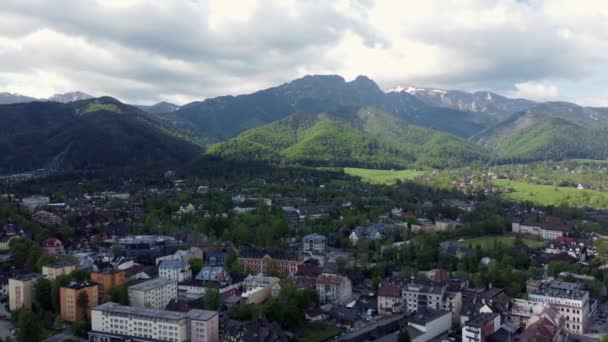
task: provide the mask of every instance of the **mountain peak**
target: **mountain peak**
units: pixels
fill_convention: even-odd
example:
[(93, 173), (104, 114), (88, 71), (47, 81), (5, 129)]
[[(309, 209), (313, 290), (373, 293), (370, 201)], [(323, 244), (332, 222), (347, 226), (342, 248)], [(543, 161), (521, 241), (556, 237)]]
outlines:
[(51, 101), (65, 103), (73, 102), (76, 101), (90, 99), (94, 97), (90, 95), (80, 91), (72, 91), (74, 92), (69, 92), (61, 94), (56, 94), (52, 96), (47, 100)]

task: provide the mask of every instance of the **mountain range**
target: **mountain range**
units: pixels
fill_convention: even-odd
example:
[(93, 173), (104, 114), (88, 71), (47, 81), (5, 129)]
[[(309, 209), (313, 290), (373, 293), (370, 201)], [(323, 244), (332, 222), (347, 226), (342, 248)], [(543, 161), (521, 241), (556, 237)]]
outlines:
[[(260, 160), (275, 163), (342, 166), (349, 165), (381, 168), (394, 167), (453, 167), (474, 163), (500, 163), (577, 158), (605, 159), (608, 155), (608, 142), (604, 142), (608, 128), (608, 109), (583, 107), (567, 102), (539, 103), (524, 99), (513, 99), (490, 92), (469, 92), (407, 86), (399, 86), (383, 91), (370, 79), (362, 75), (349, 82), (336, 75), (308, 76), (271, 88), (244, 95), (216, 97), (179, 106), (164, 102), (151, 106), (132, 106), (107, 97), (89, 98), (82, 92), (49, 98), (46, 102), (16, 94), (0, 93), (0, 104), (12, 100), (20, 104), (0, 105), (0, 162), (0, 170), (20, 170), (36, 168), (84, 169), (188, 162), (204, 153), (234, 160)], [(94, 151), (103, 158), (95, 160), (84, 151)]]

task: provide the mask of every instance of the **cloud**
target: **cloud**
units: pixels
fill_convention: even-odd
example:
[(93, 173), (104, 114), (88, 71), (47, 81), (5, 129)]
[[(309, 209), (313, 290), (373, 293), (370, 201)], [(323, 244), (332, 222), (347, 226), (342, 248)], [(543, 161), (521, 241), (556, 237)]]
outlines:
[(515, 84), (516, 90), (509, 93), (509, 96), (516, 98), (524, 98), (533, 100), (538, 101), (547, 101), (556, 100), (560, 98), (560, 93), (558, 87), (554, 85), (538, 83), (526, 82), (524, 83), (519, 83)]
[[(511, 94), (529, 94), (540, 97), (551, 96), (552, 85), (564, 81), (576, 84), (607, 64), (608, 34), (608, 3), (604, 1), (522, 1), (507, 0), (449, 1), (439, 0), (394, 2), (374, 0), (303, 1), (257, 0), (69, 0), (57, 1), (35, 0), (4, 0), (0, 9), (0, 91), (16, 91), (40, 97), (77, 89), (97, 95), (107, 94), (131, 102), (148, 103), (168, 99), (183, 102), (215, 96), (248, 92), (282, 83), (309, 73), (343, 74), (348, 79), (364, 73), (386, 87), (402, 82), (452, 88), (485, 89)], [(604, 93), (608, 85), (598, 84), (593, 93)]]

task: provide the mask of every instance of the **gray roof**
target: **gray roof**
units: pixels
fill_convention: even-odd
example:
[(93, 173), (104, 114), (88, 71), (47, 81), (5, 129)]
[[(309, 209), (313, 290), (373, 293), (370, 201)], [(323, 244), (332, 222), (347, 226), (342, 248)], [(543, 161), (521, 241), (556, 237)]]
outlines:
[(325, 241), (328, 239), (324, 236), (316, 233), (312, 233), (307, 235), (302, 238), (303, 241)]
[(204, 310), (194, 309), (186, 313), (182, 312), (170, 311), (127, 306), (122, 305), (112, 302), (108, 302), (101, 305), (94, 307), (93, 310), (128, 315), (136, 315), (142, 317), (147, 317), (156, 319), (159, 318), (166, 320), (177, 321), (187, 318), (198, 320), (207, 320), (218, 314), (217, 312)]
[(146, 281), (128, 287), (129, 290), (146, 291), (162, 286), (165, 286), (171, 284), (175, 284), (177, 287), (177, 281), (171, 279), (165, 278), (157, 278)]
[(162, 260), (160, 264), (159, 263), (159, 268), (181, 269), (182, 269), (186, 268), (186, 264), (184, 261), (180, 260)]

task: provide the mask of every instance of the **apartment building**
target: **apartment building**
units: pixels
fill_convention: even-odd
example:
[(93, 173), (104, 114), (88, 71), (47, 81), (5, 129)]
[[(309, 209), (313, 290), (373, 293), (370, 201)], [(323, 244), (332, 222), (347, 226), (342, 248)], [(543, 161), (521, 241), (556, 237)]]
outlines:
[(107, 268), (96, 272), (92, 272), (90, 276), (91, 281), (99, 284), (99, 293), (98, 295), (101, 301), (108, 292), (108, 290), (114, 286), (119, 286), (125, 284), (125, 278), (126, 274), (124, 270), (115, 269), (111, 268)]
[(377, 310), (380, 315), (391, 315), (397, 313), (403, 312), (403, 307), (402, 288), (400, 284), (388, 282), (385, 282), (380, 285), (377, 292), (378, 304)]
[(468, 320), (462, 327), (462, 342), (485, 342), (489, 336), (497, 331), (501, 328), (501, 316), (497, 313), (481, 313)]
[(304, 252), (308, 252), (321, 255), (325, 254), (327, 246), (327, 239), (325, 236), (318, 234), (314, 233), (306, 235), (302, 239), (302, 247)]
[(238, 260), (239, 264), (247, 271), (251, 273), (259, 273), (268, 274), (273, 268), (279, 275), (286, 276), (292, 276), (296, 274), (299, 266), (303, 261), (296, 256), (282, 251), (269, 251), (258, 249), (250, 249), (241, 251)]
[(528, 294), (529, 301), (533, 302), (549, 304), (565, 318), (565, 327), (568, 332), (579, 334), (584, 334), (588, 325), (591, 321), (591, 317), (597, 306), (597, 301), (590, 299), (589, 292), (583, 289), (580, 284), (555, 281), (543, 282), (535, 289)]
[(316, 291), (319, 297), (319, 301), (323, 304), (329, 303), (343, 305), (352, 298), (352, 285), (350, 279), (346, 277), (334, 274), (320, 274), (316, 281)]
[(452, 291), (448, 290), (446, 285), (440, 285), (429, 282), (421, 282), (413, 281), (404, 285), (402, 290), (403, 306), (403, 310), (407, 313), (417, 312), (418, 310), (427, 308), (435, 310), (443, 310), (451, 312), (453, 321), (455, 322), (459, 321), (462, 308), (462, 293), (459, 291)]
[[(73, 282), (66, 286), (60, 288), (60, 312), (63, 320), (72, 322), (91, 318), (91, 309), (99, 304), (98, 289), (98, 284), (86, 281), (84, 282)], [(82, 307), (78, 299), (85, 293), (88, 300), (86, 308)]]
[(117, 342), (136, 341), (215, 342), (219, 342), (219, 316), (217, 312), (204, 310), (193, 309), (187, 312), (177, 312), (124, 306), (111, 302), (96, 307), (92, 310), (91, 329), (88, 339), (93, 342)]
[(542, 222), (537, 222), (537, 220), (528, 219), (521, 221), (512, 222), (512, 233), (527, 235), (539, 237), (545, 240), (554, 240), (560, 237), (567, 236), (572, 231), (570, 227), (566, 226), (560, 219), (551, 217)]
[(72, 273), (77, 267), (73, 264), (65, 262), (55, 262), (42, 267), (42, 274), (46, 276), (51, 281), (63, 275), (68, 275)]
[(162, 278), (171, 279), (180, 282), (191, 279), (192, 277), (192, 272), (190, 266), (187, 262), (180, 260), (162, 260), (159, 265), (159, 277)]
[(36, 273), (30, 273), (14, 276), (16, 277), (9, 278), (8, 285), (9, 308), (11, 312), (22, 308), (31, 309), (33, 298), (34, 286), (39, 279), (44, 277), (44, 275)]
[(164, 309), (171, 300), (177, 298), (178, 284), (175, 280), (163, 278), (155, 278), (129, 287), (128, 290), (130, 305), (135, 307), (156, 309), (160, 310)]

